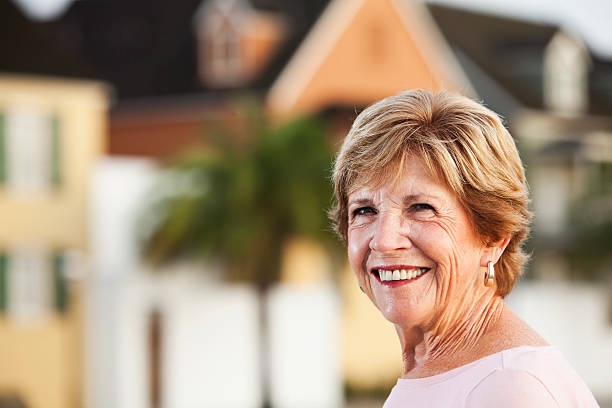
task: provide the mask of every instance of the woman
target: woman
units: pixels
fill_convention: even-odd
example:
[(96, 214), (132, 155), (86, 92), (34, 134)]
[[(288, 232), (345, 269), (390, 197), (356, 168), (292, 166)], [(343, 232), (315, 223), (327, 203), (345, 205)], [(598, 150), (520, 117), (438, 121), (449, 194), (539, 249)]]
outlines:
[(511, 290), (527, 258), (520, 245), (527, 235), (530, 216), (525, 175), (515, 144), (496, 114), (468, 98), (456, 95), (415, 90), (384, 99), (366, 109), (357, 117), (338, 154), (333, 173), (336, 201), (332, 216), (339, 234), (347, 244), (349, 261), (361, 288), (388, 321), (395, 326), (402, 347), (403, 373), (383, 407), (597, 407), (592, 394), (559, 353), (503, 304), (503, 299)]

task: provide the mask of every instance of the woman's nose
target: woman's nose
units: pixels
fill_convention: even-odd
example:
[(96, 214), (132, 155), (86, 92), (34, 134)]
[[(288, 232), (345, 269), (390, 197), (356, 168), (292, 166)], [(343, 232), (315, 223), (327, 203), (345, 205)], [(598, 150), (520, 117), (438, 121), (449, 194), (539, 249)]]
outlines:
[(411, 240), (409, 238), (409, 225), (407, 222), (403, 221), (401, 215), (396, 214), (390, 213), (380, 213), (374, 231), (374, 235), (370, 242), (370, 248), (375, 251), (380, 252), (387, 252), (402, 249), (406, 249), (412, 246)]

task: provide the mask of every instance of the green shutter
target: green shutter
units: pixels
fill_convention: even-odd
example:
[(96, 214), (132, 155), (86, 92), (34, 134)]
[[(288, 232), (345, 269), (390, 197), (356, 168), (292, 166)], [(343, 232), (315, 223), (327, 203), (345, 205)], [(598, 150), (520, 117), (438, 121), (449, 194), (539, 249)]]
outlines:
[(0, 184), (6, 183), (7, 177), (6, 147), (6, 115), (2, 112), (0, 112)]
[(2, 252), (0, 255), (0, 312), (6, 312), (8, 307), (8, 255)]
[(612, 163), (608, 162), (603, 162), (599, 165), (601, 166), (600, 173), (600, 178), (601, 192), (602, 196), (608, 196), (612, 194)]
[(54, 304), (55, 308), (58, 313), (66, 313), (68, 306), (68, 291), (67, 282), (65, 274), (65, 269), (66, 265), (64, 253), (56, 253), (53, 257), (52, 264), (54, 287)]
[(53, 115), (50, 119), (51, 135), (51, 152), (50, 181), (52, 186), (56, 188), (60, 186), (61, 182), (61, 153), (60, 120), (58, 115)]

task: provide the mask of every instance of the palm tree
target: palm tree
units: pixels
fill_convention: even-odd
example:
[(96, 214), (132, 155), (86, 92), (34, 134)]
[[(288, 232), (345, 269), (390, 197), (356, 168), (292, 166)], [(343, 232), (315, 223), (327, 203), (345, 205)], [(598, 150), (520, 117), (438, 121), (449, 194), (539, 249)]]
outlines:
[(303, 117), (282, 123), (274, 123), (268, 120), (256, 106), (252, 104), (238, 112), (236, 122), (213, 124), (207, 142), (179, 156), (166, 167), (156, 189), (156, 196), (141, 223), (143, 234), (143, 252), (146, 258), (157, 264), (165, 263), (184, 258), (194, 259), (203, 258), (220, 260), (226, 266), (227, 278), (231, 281), (249, 281), (264, 289), (279, 279), (279, 267), (283, 244), (293, 235), (310, 237), (326, 244), (327, 248), (337, 249), (338, 245), (329, 228), (325, 211), (331, 203), (332, 193), (329, 177), (333, 154), (328, 142), (326, 127), (320, 119)]

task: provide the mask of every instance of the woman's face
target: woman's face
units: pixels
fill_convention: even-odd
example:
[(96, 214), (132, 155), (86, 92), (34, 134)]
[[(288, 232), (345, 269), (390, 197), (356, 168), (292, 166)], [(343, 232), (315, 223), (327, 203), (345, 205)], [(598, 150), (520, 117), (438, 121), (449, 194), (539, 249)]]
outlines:
[(478, 284), (482, 285), (480, 269), (484, 246), (474, 230), (463, 207), (454, 193), (430, 175), (418, 157), (410, 155), (406, 159), (403, 171), (397, 182), (382, 183), (380, 187), (365, 186), (354, 191), (348, 198), (348, 259), (361, 287), (388, 321), (401, 325), (430, 326), (439, 319), (442, 313), (451, 312), (459, 307), (463, 298), (471, 293)]

